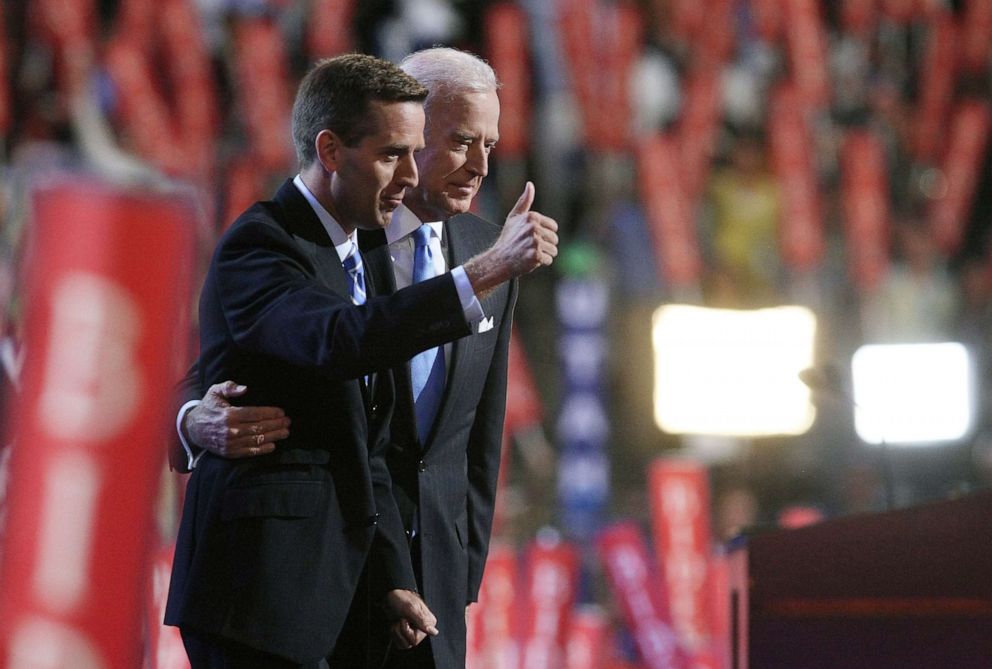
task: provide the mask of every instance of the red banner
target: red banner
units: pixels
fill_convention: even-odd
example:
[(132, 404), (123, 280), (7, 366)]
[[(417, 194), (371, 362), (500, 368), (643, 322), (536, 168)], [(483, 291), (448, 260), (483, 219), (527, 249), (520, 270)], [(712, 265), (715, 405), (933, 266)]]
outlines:
[(591, 102), (594, 121), (591, 135), (586, 136), (593, 149), (615, 153), (625, 152), (628, 148), (633, 117), (630, 90), (630, 77), (641, 50), (643, 28), (639, 9), (627, 4), (617, 3), (604, 8), (602, 25), (606, 28), (600, 36), (600, 57), (596, 59), (601, 65), (595, 99)]
[(648, 482), (654, 532), (660, 570), (669, 600), (673, 624), (683, 646), (692, 654), (705, 649), (713, 636), (707, 577), (707, 573), (711, 549), (710, 510), (708, 472), (702, 465), (690, 461), (662, 459), (651, 464)]
[(709, 0), (695, 3), (705, 9), (706, 17), (702, 31), (694, 42), (695, 49), (694, 58), (697, 63), (707, 67), (718, 67), (725, 63), (732, 55), (736, 44), (736, 33), (735, 0)]
[(771, 44), (778, 43), (783, 31), (783, 12), (780, 0), (750, 0), (750, 8), (755, 31), (761, 39)]
[(598, 24), (597, 0), (557, 0), (558, 14), (561, 27), (560, 38), (572, 84), (572, 88), (579, 108), (585, 143), (595, 142), (596, 118), (598, 111), (597, 89), (601, 64), (598, 60), (597, 45), (597, 32), (594, 27)]
[(504, 427), (506, 431), (511, 433), (519, 429), (526, 429), (540, 424), (542, 420), (543, 406), (539, 393), (517, 330), (515, 327), (511, 335), (508, 357), (506, 410)]
[(921, 6), (925, 4), (926, 0), (880, 0), (882, 10), (888, 18), (899, 23), (909, 23), (920, 14)]
[(992, 50), (992, 3), (987, 0), (967, 0), (966, 7), (962, 22), (961, 37), (959, 50), (961, 67), (966, 71), (980, 73), (987, 70)]
[(278, 25), (274, 21), (263, 18), (244, 18), (234, 28), (235, 41), (236, 86), (241, 92), (240, 105), (245, 114), (251, 150), (262, 170), (285, 171), (293, 161), (293, 149), (287, 130), (291, 124), (291, 94), (287, 71), (288, 65), (284, 41)]
[[(7, 55), (9, 45), (7, 37), (7, 29), (3, 6), (0, 3), (0, 81), (5, 82), (11, 81), (8, 73), (9, 65)], [(0, 86), (0, 137), (6, 137), (9, 133), (12, 120), (12, 114), (10, 106), (9, 87), (5, 84)], [(4, 152), (9, 151), (9, 147), (3, 147)]]
[(792, 70), (792, 79), (804, 105), (808, 108), (820, 109), (829, 104), (830, 92), (826, 56), (827, 49), (826, 36), (818, 0), (786, 0), (785, 5), (785, 23), (788, 42), (789, 60)]
[(310, 58), (313, 61), (346, 53), (352, 50), (354, 41), (351, 33), (355, 4), (354, 0), (317, 0), (312, 4), (307, 26), (307, 45)]
[(951, 124), (948, 150), (943, 165), (943, 170), (946, 187), (942, 197), (934, 200), (930, 212), (934, 238), (941, 249), (949, 255), (957, 251), (962, 243), (964, 227), (967, 222), (981, 168), (981, 164), (988, 142), (992, 112), (988, 103), (974, 100), (961, 103), (953, 117)]
[(569, 629), (567, 634), (566, 653), (566, 669), (599, 669), (607, 665), (608, 649), (607, 645), (609, 628), (607, 617), (603, 610), (594, 605), (579, 606), (572, 614)]
[(516, 635), (517, 625), (518, 573), (516, 556), (510, 547), (493, 543), (490, 549), (481, 586), (478, 604), (471, 606), (479, 609), (474, 615), (477, 622), (471, 631), (473, 643), (469, 648), (470, 654), (467, 663), (487, 669), (518, 669), (519, 649)]
[(633, 523), (619, 523), (603, 531), (598, 540), (598, 549), (605, 571), (626, 624), (631, 631), (643, 662), (644, 669), (686, 669), (690, 666), (673, 629), (668, 614), (668, 607), (659, 588), (659, 581), (650, 568), (646, 543), (639, 529)]
[(878, 18), (878, 0), (843, 0), (841, 6), (841, 24), (845, 32), (861, 35), (867, 35), (874, 29)]
[(942, 11), (929, 21), (929, 34), (920, 79), (917, 113), (914, 124), (912, 145), (914, 156), (918, 161), (929, 163), (935, 162), (946, 137), (945, 122), (952, 99), (955, 73), (956, 27), (950, 11)]
[(523, 159), (528, 149), (531, 105), (529, 101), (530, 74), (526, 55), (528, 51), (528, 29), (526, 13), (514, 3), (500, 3), (489, 9), (486, 18), (486, 38), (490, 53), (490, 62), (503, 84), (499, 94), (501, 111), (499, 127), (500, 131), (499, 154), (510, 158)]
[(702, 266), (695, 230), (695, 223), (683, 189), (679, 153), (677, 140), (670, 134), (658, 134), (641, 140), (637, 157), (639, 187), (659, 269), (667, 281), (676, 286), (692, 286), (698, 282)]
[(565, 643), (570, 614), (576, 598), (579, 563), (578, 551), (570, 545), (562, 542), (547, 545), (539, 539), (528, 549), (526, 572), (527, 585), (526, 594), (526, 610), (523, 616), (524, 624), (521, 641), (522, 660), (520, 666), (524, 669), (555, 669), (565, 665)]
[(40, 0), (36, 3), (37, 15), (42, 32), (55, 48), (57, 77), (62, 89), (70, 97), (80, 95), (88, 84), (96, 56), (94, 42), (97, 19), (95, 8), (96, 3), (92, 0)]
[(845, 139), (841, 148), (841, 190), (844, 215), (844, 227), (847, 239), (846, 250), (849, 272), (854, 284), (865, 291), (875, 287), (887, 273), (889, 265), (889, 190), (884, 148), (879, 140), (868, 131), (851, 131)]
[(667, 3), (670, 14), (670, 22), (672, 35), (677, 39), (686, 43), (690, 43), (699, 37), (704, 28), (708, 29), (706, 18), (708, 2), (699, 0), (671, 0)]
[(163, 460), (161, 448), (170, 420), (168, 413), (181, 350), (192, 267), (193, 211), (173, 195), (119, 192), (99, 184), (69, 181), (40, 188), (34, 193), (25, 314), (25, 362), (11, 466), (7, 534), (0, 574), (0, 663), (7, 667), (70, 667), (131, 669), (141, 666), (149, 540), (153, 531), (153, 504)]
[(150, 662), (150, 669), (190, 669), (190, 664), (178, 628), (163, 625), (175, 547), (173, 543), (160, 549), (152, 562), (152, 576), (149, 590), (148, 615), (148, 658)]
[(783, 258), (787, 265), (797, 270), (808, 271), (818, 264), (824, 251), (824, 245), (818, 185), (811, 152), (812, 138), (803, 113), (803, 107), (796, 92), (788, 87), (782, 87), (773, 94), (769, 121), (772, 158), (782, 197), (782, 215), (780, 219), (780, 241)]

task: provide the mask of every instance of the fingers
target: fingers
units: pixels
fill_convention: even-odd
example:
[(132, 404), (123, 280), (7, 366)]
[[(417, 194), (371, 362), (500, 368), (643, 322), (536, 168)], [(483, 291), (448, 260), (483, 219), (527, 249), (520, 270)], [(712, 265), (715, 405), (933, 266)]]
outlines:
[(231, 380), (212, 385), (208, 391), (208, 394), (215, 394), (222, 397), (228, 398), (237, 397), (243, 395), (247, 392), (247, 386), (241, 385)]
[(411, 627), (408, 621), (401, 619), (393, 624), (391, 628), (391, 633), (393, 637), (395, 646), (399, 649), (406, 650), (419, 644), (427, 635)]
[(509, 216), (519, 215), (528, 212), (533, 203), (535, 195), (535, 188), (532, 182), (528, 181), (525, 185), (524, 189), (520, 197), (510, 212)]

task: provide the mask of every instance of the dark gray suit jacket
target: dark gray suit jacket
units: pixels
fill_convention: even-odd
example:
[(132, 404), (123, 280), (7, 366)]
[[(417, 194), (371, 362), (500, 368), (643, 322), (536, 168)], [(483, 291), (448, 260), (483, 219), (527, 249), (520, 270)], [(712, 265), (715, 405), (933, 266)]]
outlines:
[[(437, 669), (463, 669), (465, 665), (465, 606), (477, 599), (489, 547), (499, 466), (506, 395), (508, 349), (517, 288), (516, 281), (500, 286), (481, 301), (487, 325), (472, 325), (472, 335), (453, 342), (446, 366), (448, 373), (443, 400), (427, 443), (418, 442), (408, 362), (394, 368), (397, 402), (391, 425), (391, 443), (387, 457), (395, 495), (408, 530), (419, 508), (420, 553), (422, 596), (437, 617), (440, 635), (429, 640)], [(468, 213), (450, 218), (444, 225), (444, 241), (449, 267), (454, 267), (490, 247), (499, 235), (500, 227)], [(359, 234), (367, 263), (381, 291), (395, 291), (395, 277), (384, 232)]]

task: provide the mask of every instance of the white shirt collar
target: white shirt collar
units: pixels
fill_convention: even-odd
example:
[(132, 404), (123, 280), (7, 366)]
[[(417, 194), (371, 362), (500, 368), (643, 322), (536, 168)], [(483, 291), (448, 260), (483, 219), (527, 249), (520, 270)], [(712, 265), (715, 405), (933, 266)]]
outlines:
[[(422, 221), (407, 207), (401, 204), (393, 213), (390, 223), (386, 228), (387, 244), (391, 244), (411, 234), (422, 225)], [(427, 223), (431, 228), (435, 236), (440, 240), (443, 232), (443, 221), (436, 221)]]
[(355, 244), (354, 233), (347, 235), (333, 216), (329, 214), (316, 198), (303, 181), (299, 173), (293, 180), (294, 184), (311, 206), (331, 240), (341, 260), (345, 259)]

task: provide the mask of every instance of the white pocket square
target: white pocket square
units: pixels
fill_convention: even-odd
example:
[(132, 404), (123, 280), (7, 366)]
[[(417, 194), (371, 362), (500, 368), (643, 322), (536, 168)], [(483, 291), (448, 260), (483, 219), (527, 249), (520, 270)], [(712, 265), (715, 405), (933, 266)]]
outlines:
[(484, 318), (479, 322), (478, 331), (479, 334), (486, 332), (490, 330), (494, 327), (494, 316), (487, 317), (489, 318)]

